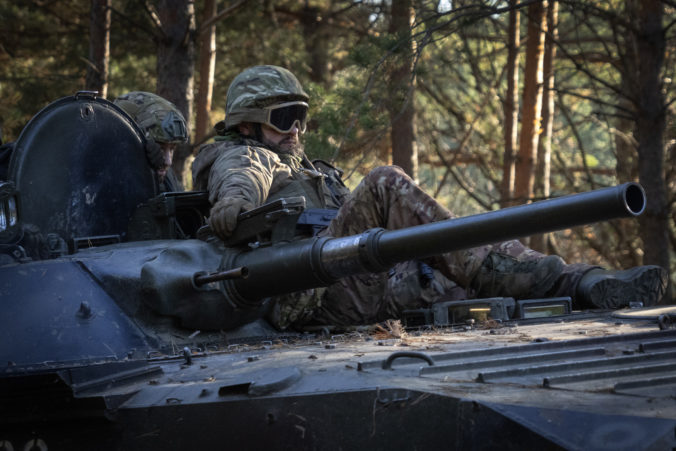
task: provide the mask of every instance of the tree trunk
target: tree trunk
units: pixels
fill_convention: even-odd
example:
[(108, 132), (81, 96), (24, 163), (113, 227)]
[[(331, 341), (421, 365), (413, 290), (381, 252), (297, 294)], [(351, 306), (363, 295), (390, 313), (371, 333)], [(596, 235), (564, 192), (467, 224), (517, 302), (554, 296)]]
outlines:
[[(195, 53), (194, 37), (195, 33), (195, 26), (194, 3), (190, 0), (159, 0), (157, 10), (161, 26), (161, 36), (158, 43), (157, 70), (157, 94), (173, 102), (183, 114), (186, 120), (189, 131), (192, 118)], [(183, 182), (183, 171), (186, 158), (190, 155), (190, 144), (179, 147), (174, 155), (173, 166), (174, 171), (179, 179)]]
[[(535, 174), (535, 192), (538, 197), (547, 199), (550, 195), (551, 150), (555, 105), (555, 85), (554, 62), (556, 55), (556, 46), (555, 42), (558, 38), (558, 1), (550, 0), (547, 10), (547, 33), (545, 41), (545, 49), (543, 66), (545, 86), (543, 97), (542, 109), (543, 135), (539, 142), (537, 156), (537, 162)], [(547, 254), (547, 244), (550, 234), (540, 234), (530, 238), (530, 248)]]
[(418, 163), (417, 158), (417, 146), (415, 140), (415, 115), (413, 99), (414, 95), (415, 80), (413, 76), (413, 62), (415, 49), (411, 35), (412, 20), (414, 18), (410, 0), (392, 0), (390, 32), (399, 36), (400, 46), (394, 56), (395, 60), (391, 76), (393, 90), (392, 95), (392, 102), (389, 110), (391, 121), (392, 163), (402, 168), (408, 175), (417, 180)]
[[(210, 125), (210, 119), (216, 58), (216, 26), (214, 21), (210, 26), (200, 30), (199, 39), (199, 47), (200, 51), (199, 56), (199, 79), (198, 96), (196, 104), (196, 117), (194, 142), (199, 143), (203, 142), (208, 134)], [(216, 15), (217, 11), (216, 0), (205, 0), (204, 6), (203, 23), (206, 23)]]
[(310, 78), (313, 82), (327, 85), (330, 81), (329, 77), (330, 57), (329, 45), (331, 37), (330, 33), (326, 28), (331, 25), (327, 21), (328, 14), (324, 12), (315, 6), (310, 6), (307, 2), (301, 11), (300, 20), (304, 39), (305, 47), (310, 59), (309, 63), (310, 67)]
[(665, 37), (662, 23), (664, 6), (660, 0), (644, 0), (639, 2), (637, 10), (639, 27), (636, 34), (639, 68), (639, 89), (637, 101), (637, 134), (639, 161), (639, 180), (646, 190), (647, 204), (645, 213), (639, 217), (644, 250), (644, 264), (654, 264), (669, 269), (669, 252), (668, 229), (669, 206), (667, 199), (664, 164), (664, 137), (666, 122), (665, 114), (666, 108), (664, 96), (662, 91), (661, 72), (665, 54)]
[(91, 91), (97, 91), (102, 98), (107, 98), (110, 51), (111, 0), (91, 0), (90, 21), (89, 64), (87, 68), (86, 76), (85, 89)]
[[(637, 144), (635, 136), (636, 128), (636, 119), (627, 113), (632, 111), (634, 116), (636, 115), (637, 106), (635, 89), (638, 84), (638, 70), (639, 64), (635, 37), (628, 33), (621, 36), (622, 48), (620, 53), (622, 60), (620, 66), (621, 82), (620, 87), (622, 94), (618, 99), (618, 109), (614, 124), (613, 137), (616, 153), (616, 169), (618, 182), (638, 181), (638, 161)], [(627, 0), (625, 4), (624, 17), (627, 17), (631, 28), (638, 28), (638, 0)]]
[(515, 198), (520, 202), (526, 202), (533, 196), (534, 173), (539, 136), (541, 129), (541, 117), (543, 74), (544, 40), (546, 31), (546, 19), (547, 1), (532, 3), (528, 8), (528, 32), (524, 81), (522, 122), (518, 156), (515, 169)]
[[(635, 42), (630, 34), (621, 35), (622, 43), (622, 62), (619, 66), (621, 78), (620, 87), (622, 95), (617, 98), (618, 106), (617, 113), (612, 123), (613, 140), (615, 148), (616, 163), (615, 168), (617, 181), (621, 183), (629, 181), (638, 181), (638, 157), (636, 137), (636, 120), (627, 113), (636, 111), (633, 92), (638, 82), (638, 58)], [(616, 232), (616, 239), (607, 243), (611, 246), (630, 241), (632, 237), (640, 236), (639, 221), (617, 221), (613, 228)], [(626, 251), (617, 256), (616, 267), (625, 268), (640, 265), (642, 260), (642, 250), (634, 246), (623, 246)], [(623, 12), (624, 17), (631, 18), (630, 22), (634, 27), (638, 27), (636, 7), (636, 1), (626, 3), (626, 8)]]
[[(503, 175), (501, 187), (501, 208), (511, 205), (514, 193), (514, 152), (517, 147), (518, 131), (518, 112), (519, 57), (520, 37), (520, 14), (518, 10), (512, 8), (509, 12), (508, 43), (507, 80), (507, 91), (505, 95), (504, 110), (504, 135), (505, 149), (503, 159)], [(510, 7), (514, 7), (516, 0), (509, 0)]]

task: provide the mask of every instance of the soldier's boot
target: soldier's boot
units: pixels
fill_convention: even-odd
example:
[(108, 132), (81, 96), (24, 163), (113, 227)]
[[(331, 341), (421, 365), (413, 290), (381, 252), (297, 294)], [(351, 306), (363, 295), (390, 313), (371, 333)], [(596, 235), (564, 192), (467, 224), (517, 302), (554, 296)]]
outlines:
[(491, 252), (483, 261), (478, 274), (473, 280), (471, 286), (476, 292), (477, 297), (513, 297), (517, 299), (539, 298), (544, 296), (554, 285), (565, 267), (565, 263), (559, 256), (548, 256), (535, 260), (520, 261), (509, 255), (495, 252)]
[(578, 302), (588, 303), (601, 308), (614, 309), (627, 306), (632, 302), (642, 302), (644, 306), (655, 305), (661, 300), (666, 291), (668, 276), (667, 271), (659, 266), (638, 266), (625, 270), (612, 270), (594, 269), (585, 274), (577, 285), (576, 292), (576, 298)]

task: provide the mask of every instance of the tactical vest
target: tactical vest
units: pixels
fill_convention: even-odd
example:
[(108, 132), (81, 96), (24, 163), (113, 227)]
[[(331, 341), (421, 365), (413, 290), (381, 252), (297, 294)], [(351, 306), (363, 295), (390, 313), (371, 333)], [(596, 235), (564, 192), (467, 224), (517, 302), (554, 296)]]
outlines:
[[(320, 208), (339, 209), (349, 192), (339, 177), (340, 172), (323, 161), (315, 167), (305, 157), (300, 168), (295, 168), (292, 172), (292, 182), (267, 198), (266, 202), (270, 202), (282, 198), (288, 197), (303, 196), (306, 200), (306, 208)], [(319, 170), (326, 167), (332, 170)]]

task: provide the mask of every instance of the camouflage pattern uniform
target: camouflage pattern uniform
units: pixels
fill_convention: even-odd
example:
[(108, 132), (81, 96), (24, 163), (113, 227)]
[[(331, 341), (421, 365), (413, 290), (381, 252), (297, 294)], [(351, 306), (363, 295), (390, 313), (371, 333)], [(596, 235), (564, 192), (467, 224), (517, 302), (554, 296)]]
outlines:
[[(128, 114), (145, 134), (146, 142), (146, 155), (152, 168), (156, 170), (164, 168), (166, 164), (165, 158), (162, 150), (158, 143), (165, 143), (176, 144), (185, 143), (188, 139), (185, 119), (179, 109), (171, 102), (155, 94), (141, 91), (133, 91), (117, 97), (113, 102)], [(183, 191), (183, 186), (170, 168), (160, 184), (160, 192)]]
[[(397, 229), (452, 218), (452, 214), (423, 191), (399, 167), (387, 166), (378, 168), (369, 173), (349, 197), (342, 183), (310, 164), (304, 156), (276, 153), (257, 141), (240, 136), (233, 128), (243, 121), (262, 122), (266, 120), (260, 110), (271, 103), (288, 101), (290, 93), (297, 99), (307, 99), (306, 95), (293, 75), (284, 69), (270, 66), (247, 69), (234, 80), (228, 92), (225, 125), (226, 133), (216, 143), (203, 146), (192, 165), (195, 189), (208, 189), (211, 204), (228, 199), (239, 199), (251, 208), (281, 197), (305, 195), (309, 208), (339, 208), (337, 215), (323, 235), (337, 237), (358, 234), (375, 227)], [(526, 247), (516, 240), (453, 252), (422, 262), (405, 262), (397, 265), (388, 272), (347, 277), (328, 287), (303, 291), (275, 298), (268, 319), (280, 329), (309, 323), (344, 325), (370, 323), (398, 316), (403, 309), (420, 307), (441, 300), (528, 294), (547, 295), (562, 294), (573, 295), (577, 280), (592, 267), (588, 265), (566, 265), (559, 257), (543, 255)], [(421, 277), (421, 265), (429, 269), (427, 277)]]
[[(426, 262), (434, 271), (434, 280), (425, 286), (421, 277), (419, 264), (408, 262), (398, 264), (387, 273), (359, 275), (345, 278), (327, 288), (312, 314), (310, 321), (319, 324), (351, 324), (375, 322), (398, 317), (403, 310), (425, 307), (434, 302), (479, 297), (512, 296), (573, 296), (579, 279), (594, 266), (583, 264), (566, 265), (559, 257), (544, 255), (526, 247), (518, 239), (447, 253)], [(399, 167), (385, 166), (371, 171), (362, 181), (343, 205), (325, 233), (330, 236), (347, 236), (357, 234), (374, 227), (398, 229), (453, 218), (452, 213), (423, 191)], [(494, 283), (501, 273), (514, 275), (514, 262), (524, 262), (523, 268), (516, 279), (510, 278), (510, 284)], [(538, 271), (537, 263), (546, 260), (550, 263), (539, 269), (541, 274), (532, 275)], [(493, 261), (505, 264), (505, 269), (486, 264)]]
[[(305, 196), (307, 208), (338, 208), (349, 195), (348, 191), (333, 171), (321, 164), (316, 166), (303, 157), (286, 154), (277, 154), (259, 142), (232, 134), (228, 134), (214, 143), (203, 146), (193, 162), (193, 177), (195, 190), (208, 190), (210, 203), (214, 204), (220, 199), (241, 198), (254, 208), (270, 201), (285, 197)], [(273, 308), (270, 320), (281, 329), (307, 318), (318, 303), (325, 289), (319, 288), (279, 297)]]
[[(354, 324), (379, 321), (398, 316), (402, 310), (421, 307), (442, 300), (464, 299), (471, 297), (509, 296), (511, 287), (473, 285), (488, 257), (498, 254), (509, 256), (519, 261), (539, 261), (545, 256), (526, 247), (516, 239), (502, 243), (449, 253), (426, 262), (433, 270), (433, 279), (421, 279), (420, 262), (400, 263), (387, 273), (359, 275), (345, 278), (326, 288), (313, 289), (278, 297), (275, 301), (269, 318), (280, 330), (292, 325), (298, 326), (308, 322), (326, 324)], [(306, 168), (298, 157), (276, 154), (258, 142), (232, 136), (228, 139), (204, 146), (192, 164), (196, 189), (207, 189), (212, 203), (225, 196), (242, 196), (254, 206), (282, 197), (305, 195), (310, 208), (336, 208), (340, 206), (326, 183), (327, 176), (316, 170)], [(321, 234), (336, 237), (357, 234), (374, 227), (396, 229), (452, 218), (452, 214), (423, 191), (398, 167), (388, 166), (375, 169), (366, 176), (349, 197), (344, 190), (340, 199), (346, 199), (328, 229)], [(579, 264), (562, 266), (549, 287), (539, 295), (572, 295), (578, 279), (592, 266)], [(491, 276), (501, 269), (492, 267), (482, 271)]]
[[(307, 208), (339, 208), (348, 191), (341, 182), (316, 167), (304, 157), (285, 154), (278, 154), (256, 141), (230, 135), (228, 139), (222, 139), (217, 142), (202, 147), (193, 164), (194, 189), (199, 190), (208, 190), (211, 204), (216, 203), (219, 199), (236, 197), (244, 199), (255, 207), (282, 197), (305, 196)], [(335, 186), (337, 180), (342, 190), (332, 190), (329, 186)]]

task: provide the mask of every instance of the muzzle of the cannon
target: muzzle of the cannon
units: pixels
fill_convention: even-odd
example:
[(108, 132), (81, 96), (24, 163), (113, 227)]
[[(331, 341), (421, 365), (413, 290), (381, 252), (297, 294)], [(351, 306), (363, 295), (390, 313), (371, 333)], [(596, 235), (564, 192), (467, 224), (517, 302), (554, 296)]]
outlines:
[(262, 298), (328, 285), (343, 277), (368, 272), (382, 272), (399, 262), (428, 257), (541, 233), (545, 233), (617, 218), (638, 216), (644, 211), (646, 202), (644, 190), (638, 183), (629, 182), (618, 186), (555, 198), (470, 216), (457, 218), (395, 230), (372, 229), (358, 235), (343, 237), (318, 237), (264, 247), (226, 256), (222, 265), (223, 270), (239, 267), (248, 267), (248, 278), (223, 281), (223, 287), (231, 300), (243, 307), (257, 306)]

